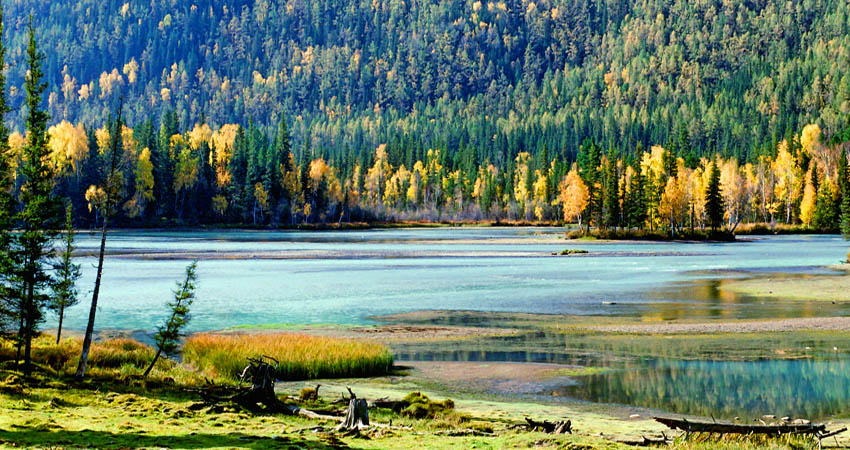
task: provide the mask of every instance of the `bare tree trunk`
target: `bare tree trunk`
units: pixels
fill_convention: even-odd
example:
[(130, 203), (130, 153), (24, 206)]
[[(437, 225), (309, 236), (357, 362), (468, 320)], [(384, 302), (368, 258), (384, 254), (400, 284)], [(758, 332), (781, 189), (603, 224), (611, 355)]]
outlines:
[(162, 352), (162, 348), (158, 348), (157, 353), (156, 353), (154, 358), (143, 374), (143, 378), (145, 378), (149, 375), (156, 363), (160, 357)]
[(88, 321), (81, 354), (75, 377), (80, 378), (85, 377), (88, 357), (93, 336), (94, 325), (101, 282), (107, 234), (107, 226), (108, 222), (105, 214), (103, 221), (101, 241), (98, 261), (97, 272)]
[(34, 305), (34, 286), (31, 282), (27, 288), (27, 296), (25, 313), (26, 317), (26, 322), (24, 332), (25, 343), (24, 350), (24, 373), (27, 375), (31, 374), (32, 370), (31, 347), (32, 349), (32, 331), (34, 318), (32, 312)]
[(56, 343), (58, 345), (60, 342), (62, 329), (64, 314), (64, 308), (65, 308), (64, 304), (60, 306), (58, 324)]

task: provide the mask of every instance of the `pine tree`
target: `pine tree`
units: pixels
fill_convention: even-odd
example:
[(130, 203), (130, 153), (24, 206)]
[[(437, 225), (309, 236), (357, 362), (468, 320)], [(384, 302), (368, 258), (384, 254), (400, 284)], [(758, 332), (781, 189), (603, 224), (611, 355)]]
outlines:
[(708, 223), (712, 230), (716, 232), (722, 225), (724, 208), (723, 201), (720, 190), (720, 170), (716, 161), (711, 164), (708, 184), (706, 188), (705, 203), (705, 209)]
[(10, 110), (7, 102), (5, 64), (6, 48), (2, 40), (4, 31), (2, 3), (0, 3), (0, 332), (7, 332), (16, 321), (18, 311), (16, 297), (14, 290), (17, 284), (15, 276), (18, 272), (13, 250), (13, 216), (17, 204), (13, 195), (14, 183), (11, 164), (13, 157), (8, 141), (9, 131), (5, 121), (5, 116)]
[(647, 218), (647, 212), (645, 192), (645, 183), (644, 178), (639, 169), (637, 169), (631, 180), (628, 198), (629, 209), (628, 212), (628, 222), (629, 228), (643, 229)]
[(186, 275), (183, 282), (177, 284), (178, 288), (174, 293), (175, 297), (173, 302), (168, 303), (171, 314), (168, 320), (158, 330), (154, 337), (157, 347), (157, 352), (154, 358), (142, 376), (147, 377), (162, 354), (173, 356), (177, 351), (181, 333), (190, 320), (189, 310), (195, 298), (197, 261), (193, 261), (186, 269)]
[(599, 148), (593, 141), (588, 139), (583, 143), (577, 159), (580, 174), (588, 189), (589, 193), (588, 205), (586, 211), (588, 230), (592, 224), (598, 226), (601, 223), (603, 198), (597, 187), (600, 181), (599, 168), (601, 161), (601, 154)]
[(840, 230), (846, 239), (850, 239), (850, 170), (848, 167), (847, 153), (843, 150), (839, 150), (838, 173), (837, 179), (839, 194), (840, 226)]
[(78, 292), (76, 285), (81, 273), (79, 264), (74, 264), (72, 258), (75, 235), (73, 225), (72, 207), (69, 203), (66, 207), (66, 218), (64, 234), (62, 239), (64, 246), (60, 255), (59, 261), (55, 268), (56, 278), (52, 288), (53, 296), (50, 307), (58, 316), (58, 325), (56, 343), (60, 342), (63, 324), (64, 314), (66, 309), (79, 303)]
[(818, 193), (812, 223), (813, 227), (818, 230), (828, 232), (835, 231), (836, 227), (839, 222), (839, 209), (834, 199), (834, 191), (831, 182), (825, 180), (821, 184)]
[(20, 299), (20, 325), (18, 337), (24, 348), (24, 372), (28, 374), (32, 371), (31, 344), (39, 323), (43, 320), (43, 310), (49, 300), (46, 291), (52, 281), (48, 266), (53, 241), (56, 237), (60, 214), (58, 200), (53, 194), (53, 171), (49, 163), (50, 152), (47, 140), (47, 123), (49, 116), (42, 106), (44, 92), (47, 86), (44, 77), (43, 67), (44, 55), (38, 48), (31, 17), (28, 29), (28, 43), (26, 51), (28, 70), (25, 82), (27, 112), (26, 123), (28, 137), (23, 149), (23, 163), (19, 170), (20, 174), (25, 180), (21, 189), (20, 200), (23, 209), (16, 215), (22, 229), (16, 237), (21, 260), (20, 275), (21, 288), (18, 292)]
[[(606, 173), (605, 192), (603, 208), (605, 212), (605, 226), (615, 228), (620, 225), (619, 182), (619, 178), (617, 172), (616, 159), (609, 159), (606, 168)], [(609, 158), (613, 158), (613, 154), (609, 154)]]
[(291, 140), (285, 115), (282, 115), (274, 138), (274, 151), (271, 159), (273, 162), (272, 170), (276, 171), (271, 187), (271, 196), (274, 202), (291, 199), (293, 193), (286, 192), (281, 182), (281, 174), (288, 171), (293, 170), (290, 166)]

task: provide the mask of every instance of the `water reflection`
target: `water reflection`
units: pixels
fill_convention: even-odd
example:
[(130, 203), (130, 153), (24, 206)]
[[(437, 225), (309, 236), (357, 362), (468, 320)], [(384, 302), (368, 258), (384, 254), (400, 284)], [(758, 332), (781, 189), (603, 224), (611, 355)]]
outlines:
[(580, 378), (577, 384), (564, 386), (559, 394), (594, 402), (626, 404), (659, 409), (676, 413), (729, 418), (739, 416), (743, 418), (759, 417), (763, 414), (819, 419), (850, 414), (850, 360), (807, 360), (715, 361), (657, 360), (643, 362), (641, 368), (629, 368)]
[[(578, 400), (653, 408), (672, 413), (730, 418), (734, 417), (751, 418), (767, 414), (785, 415), (815, 419), (850, 415), (850, 355), (845, 350), (846, 334), (826, 332), (803, 332), (755, 334), (682, 335), (676, 336), (591, 334), (587, 335), (534, 332), (506, 337), (494, 337), (452, 342), (393, 343), (397, 361), (505, 362), (558, 364), (606, 369), (599, 374), (567, 380), (553, 392), (548, 380), (542, 380), (537, 398), (568, 402)], [(483, 385), (481, 389), (491, 393), (499, 387)]]

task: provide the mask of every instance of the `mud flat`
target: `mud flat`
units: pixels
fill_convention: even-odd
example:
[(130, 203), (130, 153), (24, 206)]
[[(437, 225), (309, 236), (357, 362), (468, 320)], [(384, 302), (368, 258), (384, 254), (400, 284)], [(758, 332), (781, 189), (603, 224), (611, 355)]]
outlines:
[(774, 298), (784, 300), (813, 301), (850, 302), (850, 264), (845, 264), (830, 267), (836, 271), (836, 275), (816, 275), (793, 277), (762, 277), (724, 282), (721, 287), (722, 289), (742, 294), (766, 298)]

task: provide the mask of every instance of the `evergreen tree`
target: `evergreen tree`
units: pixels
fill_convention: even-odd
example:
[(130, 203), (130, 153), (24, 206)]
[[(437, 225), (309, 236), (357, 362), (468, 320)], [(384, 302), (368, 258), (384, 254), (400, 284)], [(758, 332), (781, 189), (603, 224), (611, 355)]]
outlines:
[(53, 297), (49, 308), (58, 315), (58, 325), (56, 343), (60, 342), (63, 324), (64, 314), (66, 309), (75, 305), (79, 302), (78, 291), (76, 284), (81, 274), (80, 265), (73, 263), (72, 254), (74, 250), (74, 243), (75, 235), (73, 224), (72, 208), (69, 203), (66, 207), (66, 218), (64, 234), (62, 239), (64, 246), (61, 253), (59, 261), (55, 268), (56, 278), (52, 288)]
[(839, 151), (838, 166), (838, 174), (837, 179), (839, 194), (840, 230), (845, 238), (850, 238), (850, 169), (848, 169), (848, 162), (846, 153), (843, 149)]
[[(619, 178), (617, 172), (616, 159), (609, 159), (606, 165), (606, 175), (604, 203), (603, 208), (605, 212), (605, 226), (612, 227), (616, 228), (620, 225)], [(609, 154), (609, 158), (614, 156)]]
[(154, 337), (157, 347), (157, 352), (154, 358), (142, 376), (147, 377), (162, 354), (170, 357), (176, 354), (182, 331), (190, 320), (189, 310), (195, 298), (197, 261), (193, 261), (186, 269), (186, 275), (183, 282), (177, 284), (178, 289), (174, 293), (174, 301), (168, 303), (171, 314), (163, 326), (159, 327)]
[(839, 222), (840, 212), (834, 198), (835, 193), (831, 183), (826, 179), (819, 187), (812, 223), (815, 229), (827, 232), (831, 232), (836, 231)]
[(709, 181), (706, 187), (705, 200), (705, 208), (707, 221), (712, 230), (716, 232), (722, 225), (724, 209), (723, 200), (720, 190), (720, 172), (717, 161), (713, 161), (711, 165), (709, 176)]
[(0, 332), (7, 332), (17, 322), (18, 312), (15, 290), (17, 285), (16, 278), (18, 270), (13, 249), (13, 217), (16, 207), (16, 202), (13, 195), (14, 185), (14, 179), (12, 171), (12, 162), (13, 156), (8, 142), (9, 130), (6, 124), (6, 115), (10, 110), (7, 102), (5, 65), (6, 57), (6, 48), (3, 42), (4, 26), (2, 3), (0, 3)]
[(47, 123), (49, 116), (42, 106), (44, 92), (47, 86), (44, 80), (43, 64), (44, 55), (38, 48), (31, 18), (28, 28), (27, 60), (28, 70), (25, 82), (27, 113), (26, 123), (28, 137), (23, 148), (23, 161), (19, 171), (24, 180), (20, 196), (22, 208), (17, 217), (21, 229), (16, 238), (21, 259), (20, 276), (21, 288), (18, 292), (20, 300), (20, 326), (18, 337), (24, 348), (24, 373), (30, 373), (32, 369), (31, 345), (39, 324), (43, 319), (43, 311), (49, 300), (46, 293), (52, 280), (49, 271), (49, 261), (59, 222), (60, 210), (58, 199), (52, 194), (54, 173), (49, 163), (50, 152), (47, 140)]
[(600, 183), (599, 167), (601, 163), (601, 154), (599, 148), (593, 141), (588, 139), (582, 145), (577, 160), (580, 175), (588, 189), (589, 197), (586, 212), (588, 219), (588, 231), (591, 225), (599, 226), (601, 221), (603, 199), (600, 191), (598, 187)]
[(629, 192), (627, 197), (629, 206), (628, 215), (628, 222), (629, 228), (643, 229), (647, 218), (647, 211), (645, 193), (645, 182), (643, 176), (638, 168), (632, 177)]

